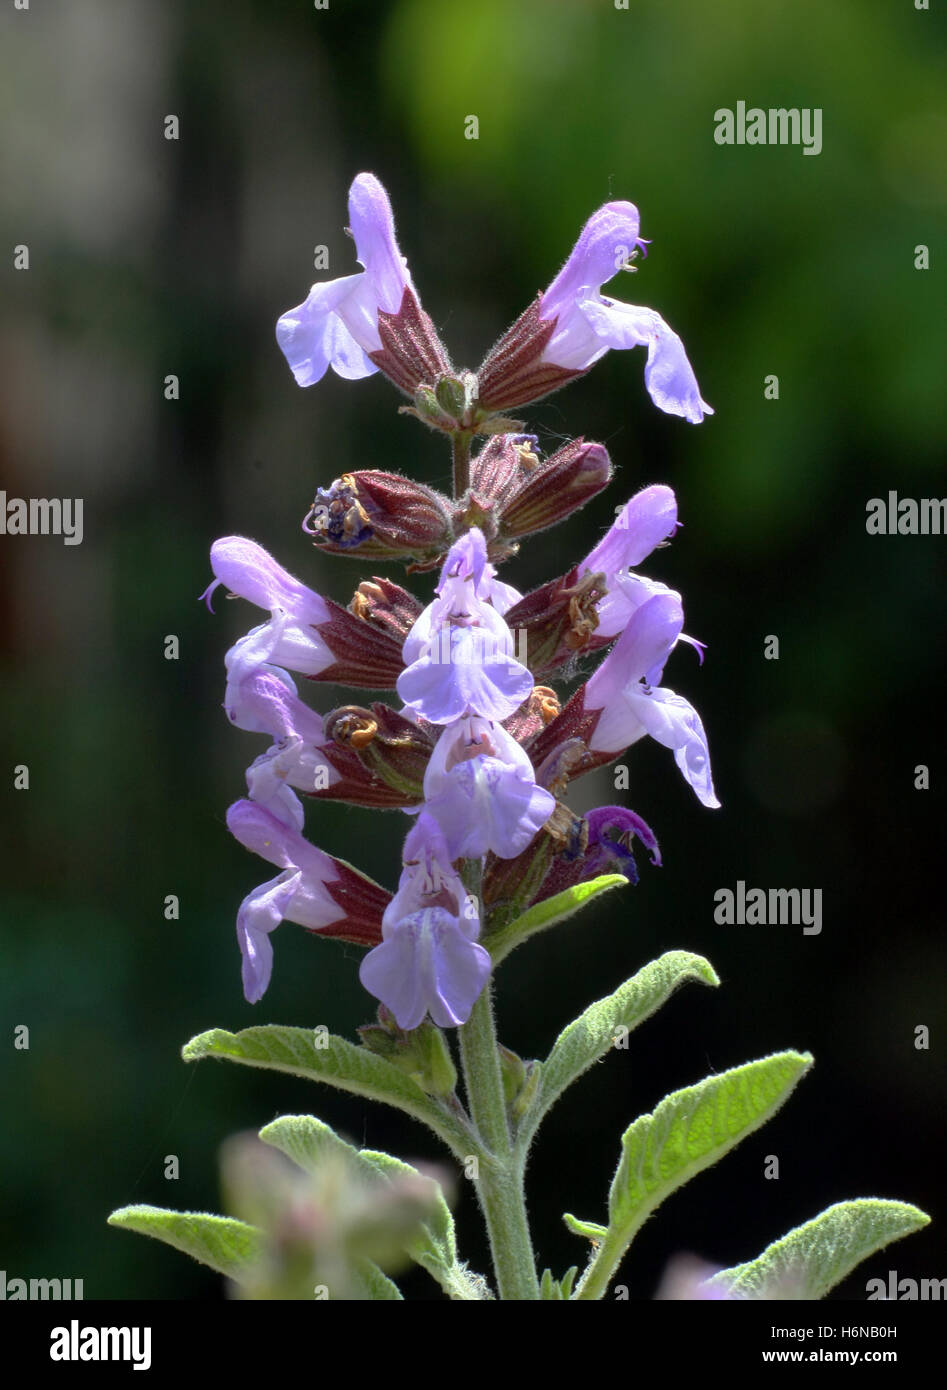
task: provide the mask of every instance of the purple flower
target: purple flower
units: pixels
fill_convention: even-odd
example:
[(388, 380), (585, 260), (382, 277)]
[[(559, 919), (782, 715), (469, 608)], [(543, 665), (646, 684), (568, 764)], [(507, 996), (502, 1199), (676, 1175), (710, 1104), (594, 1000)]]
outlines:
[(274, 744), (256, 759), (247, 770), (248, 793), (251, 799), (266, 806), (281, 819), (302, 829), (304, 809), (290, 787), (309, 792), (325, 789), (339, 780), (339, 774), (320, 751), (325, 744), (323, 718), (300, 700), (291, 676), (275, 667), (260, 667), (247, 674), (233, 692), (234, 702), (228, 709), (229, 719), (241, 729), (271, 735)]
[(318, 383), (329, 367), (345, 379), (361, 379), (379, 370), (367, 355), (383, 348), (378, 329), (378, 310), (393, 314), (399, 310), (405, 288), (411, 286), (411, 278), (396, 241), (393, 216), (388, 196), (381, 183), (372, 174), (362, 173), (355, 178), (349, 191), (349, 222), (362, 272), (314, 285), (305, 301), (278, 319), (276, 337), (300, 387)]
[(362, 985), (392, 1011), (400, 1028), (408, 1030), (418, 1027), (428, 1012), (439, 1027), (454, 1026), (465, 1023), (490, 974), (490, 957), (478, 943), (479, 915), (477, 900), (467, 895), (453, 866), (442, 831), (424, 810), (405, 841), (404, 866), (399, 889), (386, 910), (382, 922), (383, 941), (365, 956), (359, 972)]
[(680, 338), (655, 311), (602, 296), (600, 288), (620, 270), (629, 266), (638, 248), (645, 249), (639, 234), (640, 221), (637, 209), (629, 202), (615, 202), (604, 205), (588, 220), (566, 264), (542, 296), (539, 315), (544, 321), (555, 320), (555, 327), (541, 360), (565, 369), (580, 371), (587, 369), (610, 348), (648, 347), (645, 381), (650, 394), (658, 408), (698, 424), (712, 409), (703, 399)]
[(649, 598), (634, 613), (627, 628), (584, 688), (584, 709), (600, 712), (589, 743), (590, 750), (617, 754), (647, 734), (673, 750), (679, 768), (704, 806), (719, 807), (713, 787), (706, 736), (699, 715), (685, 699), (658, 685), (666, 661), (682, 630), (683, 612), (678, 596), (669, 592)]
[(443, 831), (451, 859), (462, 857), (480, 858), (489, 851), (503, 858), (512, 858), (523, 851), (553, 813), (556, 803), (553, 794), (536, 784), (532, 763), (522, 747), (501, 725), (475, 716), (450, 725), (443, 731), (429, 762), (424, 781), (426, 807)]
[[(669, 595), (680, 602), (680, 595), (662, 583), (632, 572), (632, 567), (640, 563), (659, 545), (673, 536), (678, 528), (676, 499), (672, 490), (661, 484), (639, 491), (622, 509), (609, 531), (578, 567), (579, 575), (598, 572), (606, 575), (607, 593), (596, 605), (598, 625), (595, 631), (598, 638), (614, 637), (625, 630), (633, 615), (644, 602), (657, 595)], [(702, 664), (704, 644), (682, 632), (677, 639), (694, 647)]]
[(585, 851), (572, 856), (561, 853), (555, 857), (542, 883), (539, 900), (546, 899), (576, 885), (609, 873), (621, 873), (633, 884), (637, 884), (639, 877), (633, 850), (634, 838), (639, 839), (651, 855), (651, 863), (659, 867), (662, 861), (656, 837), (644, 819), (628, 808), (613, 805), (593, 809), (584, 817), (587, 830), (587, 845)]
[(216, 578), (202, 596), (209, 605), (214, 590), (222, 585), (235, 594), (270, 612), (270, 620), (253, 629), (230, 649), (225, 659), (228, 675), (225, 707), (229, 713), (239, 702), (239, 689), (246, 676), (262, 666), (273, 665), (314, 677), (331, 666), (336, 658), (318, 632), (318, 625), (330, 622), (329, 608), (321, 597), (291, 576), (259, 544), (241, 537), (228, 537), (215, 542), (211, 550), (211, 562)]
[(673, 537), (679, 526), (676, 497), (672, 489), (663, 485), (654, 485), (639, 491), (622, 508), (608, 532), (579, 566), (579, 573), (603, 571), (608, 575), (637, 566), (662, 542)]
[(362, 944), (373, 944), (379, 939), (381, 915), (389, 896), (367, 879), (306, 841), (295, 826), (288, 824), (269, 809), (252, 801), (243, 800), (232, 805), (227, 814), (228, 828), (244, 846), (280, 868), (282, 872), (253, 890), (243, 901), (238, 912), (237, 935), (243, 960), (242, 973), (245, 997), (252, 1003), (259, 1001), (269, 984), (273, 960), (270, 933), (286, 919), (319, 933)]
[(637, 837), (650, 853), (652, 865), (660, 866), (662, 862), (657, 839), (650, 827), (636, 812), (624, 807), (612, 805), (593, 809), (586, 816), (589, 835), (584, 864), (583, 880), (611, 872), (623, 873), (633, 884), (638, 882), (637, 868), (632, 849), (633, 840)]
[(474, 528), (453, 545), (443, 566), (435, 600), (426, 607), (409, 632), (402, 651), (407, 668), (397, 680), (397, 692), (413, 712), (437, 724), (448, 724), (470, 713), (497, 720), (508, 718), (531, 693), (534, 684), (529, 670), (513, 657), (513, 635), (493, 601), (508, 607), (518, 593), (496, 579), (493, 566), (487, 561), (483, 533)]

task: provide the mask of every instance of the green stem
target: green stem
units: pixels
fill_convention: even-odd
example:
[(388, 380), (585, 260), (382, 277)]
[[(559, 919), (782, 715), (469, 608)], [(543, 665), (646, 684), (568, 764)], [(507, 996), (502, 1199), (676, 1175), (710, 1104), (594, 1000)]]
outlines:
[[(610, 1232), (603, 1240), (580, 1279), (572, 1295), (573, 1299), (582, 1301), (602, 1299), (606, 1293), (609, 1285), (633, 1236), (625, 1237), (621, 1234)], [(643, 1223), (638, 1222), (635, 1229)]]
[[(539, 1291), (523, 1190), (524, 1156), (515, 1149), (510, 1131), (494, 1019), (491, 987), (489, 981), (473, 1008), (468, 1022), (459, 1028), (460, 1050), (469, 1110), (480, 1137), (489, 1151), (481, 1156), (476, 1188), (487, 1227), (500, 1299), (506, 1300), (538, 1301)], [(482, 866), (478, 861), (468, 861), (465, 880), (469, 889), (479, 895)]]
[(452, 434), (453, 479), (454, 499), (459, 501), (467, 491), (469, 487), (470, 451), (472, 435), (468, 431), (458, 430)]
[(522, 1160), (514, 1151), (510, 1134), (497, 1046), (490, 985), (486, 985), (467, 1022), (459, 1029), (461, 1055), (469, 1108), (478, 1131), (489, 1152), (482, 1156), (475, 1185), (486, 1222), (500, 1298), (506, 1300), (539, 1300), (539, 1290), (524, 1198)]

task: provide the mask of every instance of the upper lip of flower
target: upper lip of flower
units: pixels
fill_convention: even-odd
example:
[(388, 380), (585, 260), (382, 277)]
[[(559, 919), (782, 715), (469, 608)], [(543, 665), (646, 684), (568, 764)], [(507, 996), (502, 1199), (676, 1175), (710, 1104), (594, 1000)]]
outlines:
[(411, 288), (411, 277), (396, 241), (393, 214), (386, 190), (374, 175), (361, 172), (353, 181), (349, 194), (349, 222), (362, 272), (313, 285), (305, 301), (282, 315), (277, 324), (276, 337), (300, 385), (310, 385), (320, 380), (330, 366), (344, 378), (357, 379), (379, 370), (368, 355), (383, 348), (378, 329), (378, 312), (397, 313), (406, 288)]
[(541, 360), (568, 370), (584, 371), (611, 348), (648, 347), (645, 384), (658, 408), (697, 424), (714, 411), (703, 399), (681, 339), (654, 310), (602, 296), (602, 285), (627, 266), (637, 247), (645, 248), (639, 233), (640, 222), (637, 209), (628, 201), (607, 203), (588, 219), (569, 257), (540, 300), (540, 319), (554, 322), (553, 332), (543, 351)]

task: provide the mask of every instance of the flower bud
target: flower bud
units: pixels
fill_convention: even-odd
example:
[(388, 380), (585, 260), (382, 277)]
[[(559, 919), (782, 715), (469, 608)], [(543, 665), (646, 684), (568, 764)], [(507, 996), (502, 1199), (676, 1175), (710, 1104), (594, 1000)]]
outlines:
[(532, 471), (540, 466), (537, 437), (532, 435), (509, 433), (491, 437), (476, 457), (472, 459), (470, 471), (471, 489), (483, 502), (503, 506), (512, 501)]
[(415, 1029), (408, 1031), (400, 1029), (391, 1011), (383, 1003), (378, 1010), (378, 1023), (357, 1028), (362, 1043), (368, 1050), (380, 1055), (411, 1077), (428, 1093), (441, 1096), (449, 1096), (456, 1090), (457, 1073), (442, 1030), (427, 1018)]
[(318, 488), (313, 505), (303, 523), (303, 528), (321, 548), (336, 554), (359, 554), (360, 558), (402, 559), (413, 556), (423, 564), (437, 561), (449, 547), (451, 540), (448, 500), (432, 489), (400, 475), (374, 470), (362, 470), (339, 477), (327, 489)]
[(543, 463), (520, 446), (518, 484), (500, 511), (500, 536), (503, 540), (520, 537), (548, 528), (576, 511), (608, 485), (612, 471), (608, 453), (601, 444), (586, 443), (580, 438), (564, 446)]
[(441, 410), (457, 422), (463, 421), (468, 407), (468, 394), (466, 382), (461, 378), (446, 375), (439, 378), (435, 386), (435, 397)]
[(508, 1104), (512, 1102), (521, 1089), (527, 1077), (527, 1068), (530, 1064), (525, 1062), (515, 1052), (499, 1043), (498, 1050), (503, 1087), (505, 1098)]

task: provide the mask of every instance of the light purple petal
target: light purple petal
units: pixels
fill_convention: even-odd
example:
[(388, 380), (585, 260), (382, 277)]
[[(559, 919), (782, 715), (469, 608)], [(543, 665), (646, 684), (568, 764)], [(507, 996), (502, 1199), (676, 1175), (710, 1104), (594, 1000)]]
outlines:
[(585, 709), (600, 709), (604, 712), (598, 729), (610, 712), (608, 707), (616, 701), (627, 687), (645, 678), (652, 682), (658, 680), (668, 656), (678, 638), (683, 622), (683, 610), (678, 596), (670, 591), (650, 598), (639, 606), (618, 641), (585, 686)]
[(389, 313), (396, 313), (400, 306), (404, 290), (411, 282), (404, 259), (397, 244), (393, 215), (387, 191), (373, 174), (361, 173), (353, 180), (349, 195), (349, 219), (359, 261), (364, 266), (372, 286), (376, 308), (380, 308)]
[(351, 379), (369, 376), (378, 370), (338, 315), (339, 306), (359, 290), (365, 277), (360, 273), (313, 286), (306, 300), (280, 317), (276, 327), (277, 342), (294, 374), (297, 384), (304, 387), (315, 384), (323, 377), (330, 366), (341, 376)]
[(526, 667), (501, 650), (497, 650), (493, 634), (481, 628), (454, 627), (445, 630), (446, 642), (432, 641), (433, 658), (423, 656), (402, 672), (397, 681), (397, 693), (432, 723), (448, 724), (471, 712), (496, 721), (508, 718), (529, 696), (533, 688), (532, 676)]
[(382, 922), (383, 934), (387, 934), (403, 919), (415, 912), (433, 906), (443, 907), (453, 915), (460, 914), (462, 929), (473, 940), (479, 935), (479, 913), (468, 919), (464, 910), (467, 893), (462, 880), (453, 867), (444, 835), (439, 825), (426, 809), (421, 809), (416, 821), (406, 838), (403, 850), (403, 868), (397, 891), (385, 910)]
[(403, 651), (406, 668), (397, 681), (398, 696), (416, 713), (435, 723), (445, 725), (469, 713), (500, 721), (513, 713), (531, 693), (534, 684), (527, 668), (513, 658), (514, 642), (512, 633), (497, 608), (489, 600), (493, 595), (501, 605), (515, 601), (516, 591), (496, 580), (494, 567), (487, 561), (487, 546), (481, 530), (473, 528), (453, 544), (442, 567), (436, 591), (439, 596), (422, 611), (405, 640)]
[(664, 411), (682, 417), (695, 424), (715, 411), (702, 399), (696, 378), (680, 338), (656, 312), (647, 308), (604, 298), (597, 301), (589, 299), (580, 306), (600, 342), (609, 348), (628, 348), (644, 345), (648, 346), (648, 358), (645, 369), (646, 386), (655, 404)]
[(315, 628), (298, 624), (292, 616), (275, 609), (270, 621), (253, 628), (226, 653), (225, 662), (228, 678), (224, 704), (227, 711), (239, 706), (239, 688), (252, 672), (264, 666), (286, 667), (305, 675), (318, 675), (332, 664), (335, 658)]
[(548, 791), (522, 779), (516, 772), (497, 760), (481, 756), (452, 768), (446, 787), (427, 805), (444, 829), (451, 852), (455, 857), (477, 858), (490, 851), (505, 859), (514, 857), (527, 847), (555, 809), (555, 799)]
[(457, 923), (442, 925), (438, 946), (436, 965), (436, 981), (429, 1004), (429, 1011), (434, 1022), (441, 1027), (457, 1026), (466, 1022), (490, 975), (491, 961), (488, 952), (478, 944), (469, 940)]
[(268, 611), (278, 608), (291, 615), (302, 625), (319, 625), (329, 621), (329, 611), (323, 599), (292, 576), (253, 540), (235, 536), (217, 540), (211, 548), (211, 564), (217, 579), (233, 593)]
[(244, 678), (236, 692), (236, 704), (228, 712), (232, 722), (238, 727), (247, 731), (265, 733), (276, 739), (298, 738), (318, 747), (324, 742), (324, 727), (322, 717), (310, 708), (298, 697), (295, 684), (288, 673), (272, 666), (262, 666), (253, 670)]
[(407, 1031), (418, 1027), (426, 1015), (428, 1002), (417, 960), (417, 943), (415, 935), (410, 928), (403, 930), (396, 930), (385, 940), (370, 950), (362, 959), (359, 969), (359, 978), (364, 988), (388, 1007), (395, 1016), (398, 1026)]
[(560, 317), (567, 312), (578, 298), (584, 298), (590, 292), (596, 295), (603, 284), (610, 280), (630, 257), (639, 241), (640, 219), (636, 207), (625, 200), (605, 204), (588, 219), (566, 263), (545, 292), (540, 307), (540, 315), (545, 319)]
[(489, 976), (491, 959), (484, 949), (464, 936), (456, 921), (442, 908), (429, 908), (410, 915), (393, 928), (385, 940), (364, 957), (359, 973), (363, 986), (391, 1010), (400, 1028), (408, 1030), (418, 1027), (428, 1011), (438, 1026), (456, 1026), (466, 1021)]
[(304, 303), (282, 315), (277, 324), (276, 338), (300, 386), (318, 383), (330, 366), (343, 379), (362, 379), (378, 370), (368, 355), (383, 347), (378, 330), (378, 311), (397, 312), (410, 277), (396, 242), (391, 207), (385, 189), (373, 175), (362, 173), (352, 183), (349, 195), (349, 218), (363, 272), (314, 285)]
[(260, 999), (268, 986), (272, 969), (273, 953), (269, 935), (285, 918), (292, 904), (301, 875), (284, 873), (253, 890), (243, 901), (238, 911), (237, 924), (237, 936), (242, 956), (242, 977), (245, 997), (251, 1004)]
[(442, 566), (439, 582), (435, 591), (443, 595), (451, 579), (472, 580), (474, 592), (478, 593), (487, 565), (487, 550), (485, 538), (479, 528), (473, 527), (453, 544)]
[(492, 564), (487, 567), (488, 571), (492, 571), (488, 578), (489, 592), (488, 596), (494, 608), (500, 615), (504, 615), (523, 597), (522, 593), (513, 586), (501, 581), (495, 577), (495, 570)]
[(211, 563), (218, 580), (234, 594), (270, 611), (272, 620), (255, 628), (236, 643), (227, 656), (228, 684), (226, 703), (228, 711), (239, 703), (239, 686), (256, 667), (268, 664), (292, 669), (308, 675), (318, 675), (333, 663), (334, 656), (318, 632), (318, 626), (329, 621), (330, 615), (324, 600), (288, 573), (259, 545), (243, 537), (229, 537), (216, 541), (211, 551)]
[(444, 833), (451, 859), (483, 856), (489, 849), (501, 857), (513, 857), (526, 847), (555, 809), (555, 799), (548, 791), (536, 785), (528, 756), (506, 731), (483, 720), (469, 720), (447, 729), (438, 741), (427, 768), (424, 785), (428, 813), (435, 817)]
[(649, 734), (658, 742), (674, 750), (675, 762), (703, 805), (712, 808), (721, 806), (714, 792), (706, 734), (700, 717), (689, 702), (669, 689), (656, 687), (645, 692), (643, 687), (625, 694)]
[[(600, 638), (616, 636), (625, 630), (637, 610), (650, 599), (659, 595), (668, 595), (680, 605), (681, 595), (662, 583), (628, 571), (621, 571), (610, 577), (608, 592), (595, 606), (599, 622), (594, 634)], [(681, 633), (678, 640), (688, 642), (693, 640)]]
[(339, 780), (339, 775), (320, 752), (302, 744), (297, 740), (291, 740), (286, 743), (276, 745), (254, 760), (247, 770), (248, 796), (254, 801), (265, 806), (280, 820), (302, 832), (304, 821), (304, 813), (301, 801), (292, 788), (308, 793), (326, 789)]
[(673, 489), (663, 485), (654, 485), (639, 492), (626, 503), (610, 529), (579, 566), (579, 572), (603, 572), (608, 576), (614, 575), (618, 570), (636, 567), (663, 541), (673, 536), (678, 528), (677, 502)]
[(283, 822), (267, 808), (253, 801), (243, 800), (230, 807), (227, 813), (227, 825), (233, 835), (246, 848), (278, 867), (301, 873), (293, 903), (291, 920), (311, 929), (319, 929), (341, 919), (345, 914), (326, 889), (326, 885), (337, 881), (338, 875), (332, 858), (305, 840), (296, 828)]

